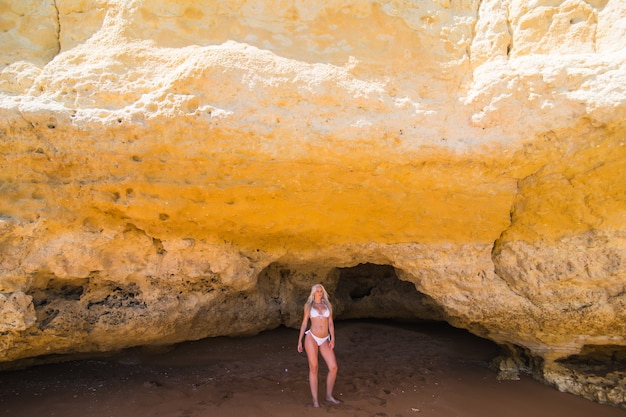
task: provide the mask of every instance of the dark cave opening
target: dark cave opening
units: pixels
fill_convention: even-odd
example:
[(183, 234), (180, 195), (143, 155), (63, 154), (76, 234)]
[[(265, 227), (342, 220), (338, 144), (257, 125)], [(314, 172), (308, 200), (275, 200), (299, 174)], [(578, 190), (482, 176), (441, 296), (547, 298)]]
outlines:
[(352, 267), (338, 268), (339, 276), (333, 296), (337, 319), (371, 318), (376, 319), (388, 319), (402, 321), (445, 321), (442, 310), (433, 299), (423, 293), (419, 292), (413, 283), (399, 279), (394, 266), (369, 263), (363, 263)]
[(319, 282), (327, 289), (333, 308), (333, 316), (336, 321), (359, 319), (375, 319), (405, 322), (441, 322), (450, 324), (443, 307), (429, 295), (419, 291), (416, 283), (408, 280), (415, 278), (398, 271), (393, 265), (366, 262), (348, 266), (331, 267), (321, 263), (287, 263), (273, 262), (259, 273), (256, 291), (265, 301), (270, 310), (279, 317), (273, 322), (293, 328), (299, 328), (302, 318), (302, 307), (310, 293), (311, 287)]
[(606, 345), (602, 346), (590, 345), (585, 345), (579, 354), (570, 356), (556, 361), (567, 368), (583, 373), (590, 374), (603, 377), (611, 373), (617, 372), (626, 373), (626, 347), (615, 345)]

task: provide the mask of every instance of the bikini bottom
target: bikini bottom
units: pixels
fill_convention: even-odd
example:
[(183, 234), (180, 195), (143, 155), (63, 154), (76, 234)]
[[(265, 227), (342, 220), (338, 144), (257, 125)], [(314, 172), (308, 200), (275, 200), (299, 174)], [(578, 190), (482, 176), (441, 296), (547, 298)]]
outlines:
[(319, 346), (321, 346), (325, 341), (330, 340), (330, 335), (328, 335), (322, 338), (318, 337), (315, 335), (309, 330), (308, 330), (304, 333), (306, 334), (310, 334), (314, 339), (318, 345)]

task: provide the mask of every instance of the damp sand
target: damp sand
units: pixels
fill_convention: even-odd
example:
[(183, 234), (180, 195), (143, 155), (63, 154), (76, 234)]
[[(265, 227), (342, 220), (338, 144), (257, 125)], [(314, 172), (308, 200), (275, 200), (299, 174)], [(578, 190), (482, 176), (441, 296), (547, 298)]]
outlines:
[[(340, 367), (334, 395), (343, 402), (334, 406), (323, 402), (318, 410), (311, 406), (306, 355), (296, 352), (298, 330), (282, 328), (243, 338), (214, 338), (181, 344), (165, 349), (131, 349), (111, 357), (35, 366), (28, 369), (0, 372), (0, 416), (125, 417), (273, 416), (298, 417), (329, 415), (339, 416), (486, 417), (540, 417), (544, 416), (599, 417), (626, 416), (624, 410), (564, 393), (524, 375), (518, 381), (499, 381), (488, 363), (500, 353), (494, 344), (443, 324), (403, 324), (375, 321), (346, 321), (336, 323), (337, 345), (335, 351)], [(320, 364), (320, 399), (324, 394), (325, 366)]]

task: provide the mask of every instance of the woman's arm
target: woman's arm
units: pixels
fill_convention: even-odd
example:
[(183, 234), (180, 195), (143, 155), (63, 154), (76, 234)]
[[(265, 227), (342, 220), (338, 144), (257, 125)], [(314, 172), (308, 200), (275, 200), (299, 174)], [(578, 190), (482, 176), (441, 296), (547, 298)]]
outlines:
[(297, 349), (300, 354), (303, 350), (302, 341), (308, 323), (310, 312), (311, 311), (308, 311), (306, 304), (304, 307), (303, 319), (300, 330), (299, 335)]
[(328, 319), (328, 326), (330, 337), (329, 346), (330, 344), (331, 349), (334, 349), (335, 345), (335, 331), (333, 318), (331, 313)]

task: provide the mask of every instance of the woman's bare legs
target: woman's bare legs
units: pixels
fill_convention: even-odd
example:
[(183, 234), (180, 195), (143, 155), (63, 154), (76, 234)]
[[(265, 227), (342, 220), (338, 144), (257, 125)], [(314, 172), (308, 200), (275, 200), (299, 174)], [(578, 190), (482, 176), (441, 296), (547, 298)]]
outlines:
[(328, 368), (328, 374), (326, 384), (326, 400), (334, 404), (338, 404), (341, 402), (334, 398), (333, 393), (335, 383), (338, 371), (338, 367), (334, 351), (330, 346), (328, 341), (325, 341), (320, 347), (309, 333), (305, 337), (304, 346), (307, 354), (309, 365), (309, 378), (310, 386), (314, 407), (319, 407), (318, 392), (318, 371), (319, 367), (318, 352), (323, 356)]
[(318, 394), (318, 370), (319, 366), (318, 359), (318, 346), (311, 335), (307, 334), (305, 337), (304, 344), (305, 350), (307, 354), (309, 365), (309, 378), (311, 394), (312, 394), (313, 404), (314, 407), (319, 407)]
[(334, 351), (330, 346), (328, 340), (319, 347), (319, 350), (327, 365), (328, 369), (328, 374), (326, 384), (326, 400), (334, 404), (338, 404), (341, 402), (333, 397), (333, 392), (338, 370), (338, 367)]

